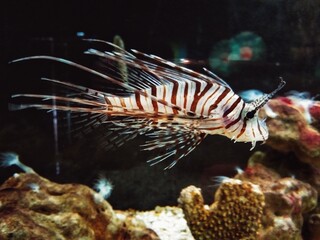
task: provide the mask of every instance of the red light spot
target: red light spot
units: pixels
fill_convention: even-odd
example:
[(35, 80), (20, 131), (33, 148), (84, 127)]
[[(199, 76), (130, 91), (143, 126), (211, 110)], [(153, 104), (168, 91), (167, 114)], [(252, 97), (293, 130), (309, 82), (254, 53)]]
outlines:
[(240, 48), (240, 56), (242, 60), (251, 60), (253, 56), (253, 53), (252, 48), (251, 48), (247, 46), (245, 47)]

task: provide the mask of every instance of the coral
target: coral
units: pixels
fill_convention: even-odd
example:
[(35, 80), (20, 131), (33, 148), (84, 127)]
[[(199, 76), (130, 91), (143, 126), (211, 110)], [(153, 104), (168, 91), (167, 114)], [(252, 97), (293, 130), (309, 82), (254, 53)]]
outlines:
[(109, 198), (112, 192), (113, 188), (113, 186), (111, 182), (103, 176), (100, 176), (96, 183), (95, 182), (94, 188), (98, 193), (98, 195), (95, 195), (95, 200), (98, 202), (104, 201), (102, 200), (105, 199)]
[(126, 217), (119, 218), (108, 202), (104, 201), (97, 203), (95, 201), (95, 192), (88, 187), (78, 184), (60, 184), (54, 183), (34, 173), (23, 173), (21, 174), (16, 174), (0, 186), (0, 239), (36, 239), (40, 240), (55, 239), (65, 239), (72, 240), (78, 239), (89, 240), (138, 239), (150, 240), (159, 239), (156, 233), (145, 226), (142, 221), (137, 221), (134, 219)]
[(245, 171), (236, 175), (235, 178), (245, 181), (249, 181), (255, 184), (259, 185), (265, 197), (265, 204), (262, 222), (262, 227), (259, 231), (259, 239), (277, 240), (281, 239), (286, 240), (291, 240), (302, 239), (301, 232), (303, 221), (303, 215), (309, 212), (315, 208), (317, 204), (317, 191), (309, 184), (290, 177), (281, 178), (280, 174), (260, 163), (267, 162), (264, 158), (267, 156), (260, 152), (256, 152), (249, 160), (248, 166)]
[(261, 60), (264, 58), (266, 49), (265, 44), (262, 38), (254, 33), (246, 31), (247, 32), (242, 32), (238, 34), (231, 39), (230, 40), (230, 45), (231, 51), (229, 56), (229, 60), (236, 61), (250, 61), (248, 60), (254, 61)]
[(237, 170), (237, 174), (234, 178), (220, 177), (217, 178), (221, 183), (215, 194), (215, 202), (210, 206), (204, 205), (204, 201), (200, 189), (192, 186), (183, 189), (178, 200), (180, 206), (183, 210), (188, 224), (195, 239), (217, 239), (221, 240), (225, 239), (232, 240), (246, 239), (265, 240), (302, 240), (302, 225), (308, 214), (312, 214), (310, 218), (308, 226), (315, 237), (318, 232), (317, 227), (319, 226), (320, 218), (318, 212), (312, 212), (317, 204), (317, 191), (309, 184), (291, 177), (282, 177), (280, 173), (264, 165), (271, 162), (264, 153), (256, 152), (249, 160), (247, 168), (243, 170)]
[(194, 186), (190, 186), (182, 190), (178, 202), (183, 211), (188, 224), (193, 235), (197, 239), (208, 239), (212, 240), (216, 239), (223, 240), (232, 239), (243, 240), (256, 239), (257, 233), (261, 226), (261, 221), (264, 203), (264, 196), (259, 187), (249, 182), (232, 179), (225, 179), (220, 186), (215, 195), (215, 202), (210, 206), (204, 205), (204, 201), (200, 189)]
[(0, 156), (1, 164), (0, 166), (5, 167), (7, 167), (15, 165), (17, 166), (25, 172), (28, 173), (35, 173), (35, 171), (31, 168), (22, 163), (19, 159), (19, 156), (15, 153), (11, 152), (7, 152), (5, 153), (1, 153)]
[(258, 61), (263, 59), (265, 55), (265, 43), (261, 37), (252, 32), (241, 32), (232, 38), (227, 40), (223, 40), (217, 43), (212, 49), (209, 60), (209, 63), (212, 68), (226, 75), (230, 73), (234, 70), (235, 66), (231, 64), (241, 61)]
[[(275, 189), (266, 189), (271, 197), (266, 199), (268, 208), (270, 213), (265, 219), (270, 222), (273, 221), (273, 224), (269, 224), (271, 229), (269, 234), (275, 235), (276, 232), (288, 238), (283, 237), (283, 239), (302, 239), (301, 232), (302, 222), (305, 220), (311, 239), (319, 240), (319, 235), (320, 217), (319, 212), (310, 212), (310, 210), (316, 206), (317, 194), (320, 190), (320, 102), (312, 99), (308, 93), (291, 93), (291, 95), (270, 100), (268, 105), (276, 114), (275, 118), (266, 113), (268, 117), (267, 122), (269, 133), (269, 138), (266, 144), (287, 155), (292, 152), (301, 163), (301, 168), (295, 171), (301, 179), (310, 183), (313, 187), (296, 179), (288, 178), (281, 179), (279, 176), (268, 183)], [(252, 168), (249, 163), (247, 174), (257, 171), (257, 175), (261, 174), (260, 169), (265, 167), (254, 163)], [(251, 176), (246, 175), (245, 179), (250, 178), (254, 183), (255, 181)], [(259, 183), (263, 190), (263, 185), (270, 188), (270, 185)], [(291, 168), (292, 167), (294, 158), (290, 157)], [(280, 230), (281, 226), (288, 231)], [(276, 222), (284, 224), (275, 225)], [(265, 232), (266, 237), (269, 233)], [(256, 159), (257, 153), (254, 157)]]
[(269, 101), (268, 106), (276, 113), (276, 117), (267, 119), (267, 124), (269, 131), (269, 138), (267, 142), (268, 145), (277, 150), (283, 152), (294, 152), (300, 161), (310, 164), (313, 168), (320, 168), (320, 128), (319, 130), (320, 122), (320, 102), (302, 99), (298, 100), (292, 97), (280, 97)]

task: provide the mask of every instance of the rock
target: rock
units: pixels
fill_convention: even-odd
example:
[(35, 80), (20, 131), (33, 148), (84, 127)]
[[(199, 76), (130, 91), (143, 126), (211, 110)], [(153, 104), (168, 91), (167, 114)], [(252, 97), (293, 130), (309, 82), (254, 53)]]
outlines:
[(89, 240), (93, 239), (97, 240), (132, 239), (154, 240), (159, 238), (153, 230), (147, 228), (142, 221), (136, 221), (129, 217), (119, 218), (108, 202), (104, 201), (97, 197), (97, 193), (88, 187), (78, 184), (60, 184), (54, 183), (34, 173), (24, 173), (20, 174), (16, 174), (0, 186), (0, 239), (8, 239), (13, 240), (30, 239), (45, 240), (52, 239), (71, 240), (75, 239)]

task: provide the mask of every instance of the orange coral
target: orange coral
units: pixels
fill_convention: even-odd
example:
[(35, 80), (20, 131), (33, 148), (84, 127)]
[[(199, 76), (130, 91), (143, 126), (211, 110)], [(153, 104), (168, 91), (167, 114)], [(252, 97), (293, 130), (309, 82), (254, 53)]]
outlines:
[(183, 189), (178, 200), (181, 208), (184, 210), (185, 217), (193, 235), (197, 239), (208, 239), (212, 240), (217, 239), (221, 240), (234, 239), (243, 240), (256, 239), (257, 233), (261, 225), (261, 219), (265, 202), (263, 194), (258, 186), (247, 182), (235, 179), (228, 179), (223, 181), (223, 182), (215, 194), (215, 202), (210, 206), (204, 205), (204, 201), (199, 188), (192, 186)]

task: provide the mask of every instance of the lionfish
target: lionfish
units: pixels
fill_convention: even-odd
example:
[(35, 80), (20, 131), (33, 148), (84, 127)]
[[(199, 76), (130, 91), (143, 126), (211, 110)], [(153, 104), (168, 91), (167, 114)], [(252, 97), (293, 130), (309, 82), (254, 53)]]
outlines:
[[(127, 51), (112, 43), (93, 39), (88, 39), (92, 42), (101, 42), (115, 48), (110, 51), (101, 51), (94, 49), (89, 49), (84, 53), (96, 56), (103, 61), (104, 71), (99, 71), (65, 59), (51, 56), (33, 56), (17, 59), (12, 62), (37, 59), (51, 60), (72, 66), (94, 75), (123, 90), (127, 94), (119, 94), (99, 90), (56, 79), (42, 78), (42, 79), (77, 92), (77, 94), (61, 96), (56, 95), (16, 94), (11, 97), (24, 97), (41, 100), (35, 103), (15, 105), (14, 109), (35, 108), (39, 109), (69, 111), (74, 113), (83, 118), (84, 129), (88, 129), (101, 125), (107, 126), (113, 134), (111, 139), (106, 138), (109, 147), (117, 146), (139, 135), (145, 134), (149, 139), (142, 146), (142, 150), (152, 150), (159, 149), (163, 153), (147, 161), (152, 165), (168, 159), (173, 159), (166, 169), (173, 167), (181, 158), (189, 154), (208, 135), (220, 134), (238, 142), (252, 142), (252, 150), (258, 141), (266, 141), (268, 137), (268, 130), (264, 120), (259, 118), (258, 111), (285, 85), (285, 81), (281, 80), (277, 88), (272, 92), (261, 97), (250, 103), (244, 102), (242, 98), (233, 92), (230, 86), (215, 74), (204, 68), (206, 74), (202, 74), (178, 65), (154, 55), (148, 54), (135, 50)], [(125, 77), (119, 69), (119, 65), (127, 66)]]

